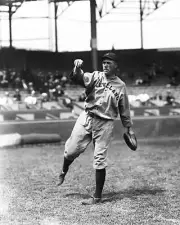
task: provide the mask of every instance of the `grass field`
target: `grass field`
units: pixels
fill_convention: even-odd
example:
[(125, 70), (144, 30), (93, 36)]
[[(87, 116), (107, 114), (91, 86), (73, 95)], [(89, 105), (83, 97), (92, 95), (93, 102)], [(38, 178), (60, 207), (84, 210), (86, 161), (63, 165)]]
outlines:
[(103, 194), (105, 201), (101, 204), (90, 206), (81, 205), (81, 201), (88, 198), (93, 193), (95, 181), (94, 178), (94, 171), (92, 167), (92, 146), (89, 147), (86, 152), (77, 159), (72, 165), (64, 183), (61, 187), (57, 187), (59, 170), (60, 171), (63, 153), (63, 146), (54, 145), (30, 146), (19, 148), (0, 149), (0, 225), (10, 225), (60, 225), (117, 225), (169, 225), (180, 224), (180, 141), (152, 142), (139, 142), (139, 149), (135, 152), (130, 151), (124, 143), (112, 143), (109, 153), (109, 157), (106, 181)]

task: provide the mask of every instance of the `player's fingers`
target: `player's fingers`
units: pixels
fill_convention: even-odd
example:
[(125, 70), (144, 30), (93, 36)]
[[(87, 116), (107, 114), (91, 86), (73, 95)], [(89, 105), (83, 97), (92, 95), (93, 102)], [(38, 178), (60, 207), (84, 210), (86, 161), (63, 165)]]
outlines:
[(78, 60), (78, 64), (77, 62), (78, 67), (82, 67), (83, 61), (82, 60)]
[(77, 58), (74, 62), (74, 66), (76, 66), (77, 67), (79, 63), (79, 60)]
[(76, 59), (74, 62), (74, 66), (77, 67), (82, 67), (83, 61), (80, 59)]
[(76, 68), (77, 64), (77, 60), (74, 60), (74, 65)]

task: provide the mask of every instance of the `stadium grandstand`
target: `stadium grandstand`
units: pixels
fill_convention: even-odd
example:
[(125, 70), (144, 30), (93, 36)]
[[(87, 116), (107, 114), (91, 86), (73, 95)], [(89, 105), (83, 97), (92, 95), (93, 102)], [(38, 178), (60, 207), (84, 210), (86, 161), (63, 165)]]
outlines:
[[(147, 18), (170, 2), (170, 0), (161, 0), (157, 1), (151, 0), (138, 0), (130, 1), (126, 0), (76, 1), (67, 1), (63, 0), (51, 1), (46, 2), (48, 11), (47, 15), (39, 13), (40, 14), (38, 18), (32, 16), (20, 17), (16, 16), (21, 9), (27, 4), (42, 2), (38, 1), (0, 0), (0, 6), (1, 22), (0, 28), (2, 33), (8, 30), (8, 37), (5, 41), (1, 34), (0, 63), (0, 76), (1, 100), (0, 98), (1, 111), (10, 111), (49, 110), (54, 109), (61, 110), (67, 109), (67, 116), (75, 118), (83, 107), (83, 102), (85, 97), (84, 90), (80, 87), (74, 86), (68, 79), (68, 75), (72, 68), (74, 58), (81, 58), (85, 61), (84, 68), (85, 71), (90, 71), (100, 69), (101, 63), (101, 56), (107, 51), (114, 51), (117, 55), (119, 59), (119, 71), (118, 76), (128, 85), (130, 103), (133, 111), (138, 108), (142, 108), (142, 113), (147, 115), (146, 108), (167, 107), (175, 108), (175, 114), (179, 114), (180, 95), (179, 89), (180, 81), (179, 60), (180, 52), (178, 48), (144, 49), (144, 42), (143, 29), (144, 22)], [(105, 49), (99, 50), (97, 38), (98, 25), (103, 19), (109, 16), (123, 13), (130, 16), (135, 15), (134, 19), (139, 23), (139, 33), (140, 41), (139, 48), (135, 49), (118, 49), (113, 46), (105, 51)], [(77, 3), (81, 4), (88, 1), (89, 11), (90, 38), (91, 42), (90, 49), (82, 51), (59, 51), (61, 43), (58, 34), (61, 34), (57, 27), (62, 15)], [(50, 29), (47, 37), (43, 40), (35, 36), (31, 39), (13, 39), (15, 30), (13, 28), (14, 23), (18, 20), (24, 21), (32, 19), (36, 20), (42, 19), (50, 21), (52, 30)], [(17, 43), (30, 41), (31, 44), (46, 41), (46, 46), (44, 50), (40, 49), (29, 49), (25, 47), (23, 49), (17, 46)], [(7, 27), (1, 26), (4, 21)], [(55, 119), (56, 117), (52, 115), (51, 118)], [(172, 110), (167, 112), (172, 114)]]

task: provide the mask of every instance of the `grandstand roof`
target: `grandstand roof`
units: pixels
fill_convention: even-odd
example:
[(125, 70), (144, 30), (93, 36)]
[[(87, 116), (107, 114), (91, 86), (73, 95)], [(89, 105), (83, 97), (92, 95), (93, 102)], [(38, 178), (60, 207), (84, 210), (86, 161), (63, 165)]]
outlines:
[[(12, 4), (16, 3), (20, 3), (32, 1), (45, 1), (43, 0), (0, 0), (0, 5), (3, 6), (7, 6), (11, 3)], [(86, 0), (74, 0), (68, 1), (70, 0), (56, 0), (56, 2), (67, 2), (82, 1), (88, 1)], [(54, 0), (49, 0), (50, 2), (54, 2)]]
[[(115, 9), (121, 9), (123, 8), (128, 10), (125, 10), (125, 14), (131, 14), (130, 9), (128, 5), (129, 4), (133, 3), (134, 4), (133, 8), (137, 10), (140, 13), (139, 11), (141, 11), (142, 17), (142, 19), (144, 19), (158, 9), (163, 5), (168, 2), (173, 0), (94, 0), (96, 5), (96, 8), (99, 13), (100, 18), (101, 18), (109, 14)], [(16, 12), (18, 8), (20, 8), (22, 4), (26, 2), (45, 1), (46, 0), (0, 0), (0, 12), (7, 12), (11, 11), (11, 13), (15, 13)], [(67, 4), (67, 8), (71, 6), (74, 2), (78, 2), (91, 1), (89, 0), (48, 0), (50, 4), (52, 2), (61, 3), (66, 2)], [(122, 3), (127, 3), (126, 7), (121, 7)], [(119, 11), (119, 13), (123, 13), (121, 12)], [(11, 8), (8, 7), (11, 6)]]
[[(107, 16), (109, 20), (113, 22), (113, 18), (117, 18), (116, 15), (121, 16), (118, 20), (124, 22), (136, 21), (140, 21), (141, 25), (141, 37), (143, 32), (142, 21), (147, 17), (166, 3), (173, 0), (93, 0), (95, 6), (93, 10), (94, 14), (97, 18), (96, 21), (98, 22)], [(82, 2), (82, 4), (88, 1), (90, 2), (92, 0), (0, 0), (0, 12), (9, 13), (9, 20), (18, 19), (11, 16), (16, 13), (17, 9), (22, 7), (28, 2), (34, 3), (39, 2), (40, 4), (44, 2), (47, 3), (55, 2), (60, 3), (53, 8), (52, 15), (56, 14), (58, 10), (58, 14), (56, 16), (52, 16), (54, 24), (57, 26), (57, 20), (71, 5), (75, 2)], [(50, 46), (53, 42), (53, 37), (54, 35), (50, 28), (48, 36), (49, 34)], [(23, 15), (25, 16), (17, 18), (20, 19), (31, 18), (31, 14), (30, 16)], [(54, 42), (58, 42), (58, 37), (56, 31), (56, 36), (54, 37), (56, 41)], [(11, 24), (9, 21), (9, 28), (11, 31)], [(45, 18), (50, 18), (49, 13)], [(93, 22), (89, 18), (88, 22)], [(13, 36), (8, 39), (12, 40)], [(111, 13), (112, 17), (108, 17)], [(10, 45), (11, 47), (12, 42), (11, 40)], [(39, 14), (37, 14), (37, 17), (39, 17)], [(33, 14), (33, 8), (32, 11)], [(10, 37), (10, 31), (9, 34)], [(140, 38), (143, 39), (143, 37)]]
[[(128, 4), (133, 2), (136, 6), (133, 6), (139, 8), (141, 4), (142, 16), (144, 20), (145, 18), (145, 17), (149, 15), (158, 9), (163, 5), (169, 1), (172, 1), (170, 0), (125, 0), (94, 0), (96, 3), (96, 7), (99, 13), (100, 17), (103, 17), (108, 14), (111, 13), (112, 10), (115, 9), (121, 8), (121, 3), (126, 3)], [(12, 14), (13, 13), (25, 2), (46, 1), (44, 0), (0, 0), (0, 7), (5, 7), (14, 6), (14, 9), (11, 9)], [(61, 3), (66, 2), (68, 5), (69, 7), (73, 2), (77, 2), (89, 1), (91, 0), (47, 0), (50, 2), (54, 2)], [(8, 12), (8, 10), (0, 10), (0, 12)]]

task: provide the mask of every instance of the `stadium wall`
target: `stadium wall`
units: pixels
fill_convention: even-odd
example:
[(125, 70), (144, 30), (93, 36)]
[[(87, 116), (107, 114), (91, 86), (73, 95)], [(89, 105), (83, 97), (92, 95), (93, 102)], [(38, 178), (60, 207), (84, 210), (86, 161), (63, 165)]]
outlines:
[[(77, 117), (84, 109), (84, 106), (75, 102), (74, 103), (74, 112), (71, 111), (71, 109), (53, 109), (47, 110), (43, 109), (35, 110), (31, 109), (27, 110), (16, 110), (10, 111), (8, 110), (0, 111), (0, 122), (7, 121), (31, 121), (44, 120), (53, 120), (57, 121), (59, 119), (63, 119), (61, 120), (68, 119), (73, 119)], [(150, 116), (165, 116), (180, 115), (180, 106), (172, 106), (174, 107), (168, 106), (164, 106), (166, 107), (137, 107), (135, 108), (131, 107), (131, 113), (132, 117), (143, 116), (147, 117)]]
[[(0, 136), (2, 139), (4, 135), (9, 135), (9, 139), (11, 139), (11, 135), (17, 134), (23, 137), (29, 138), (32, 145), (34, 137), (35, 143), (39, 142), (38, 137), (43, 141), (48, 140), (50, 143), (50, 136), (57, 142), (57, 135), (62, 142), (66, 141), (70, 134), (75, 123), (75, 120), (58, 120), (56, 121), (20, 121), (22, 122), (16, 121), (4, 122), (0, 124), (1, 129), (0, 130)], [(180, 116), (159, 116), (157, 117), (136, 117), (133, 119), (134, 125), (134, 129), (136, 133), (138, 139), (145, 139), (147, 140), (153, 138), (157, 139), (162, 138), (180, 138)], [(124, 130), (120, 120), (115, 120), (114, 136), (114, 140), (121, 140)], [(25, 140), (26, 144), (28, 142)], [(30, 137), (27, 136), (30, 135)]]

